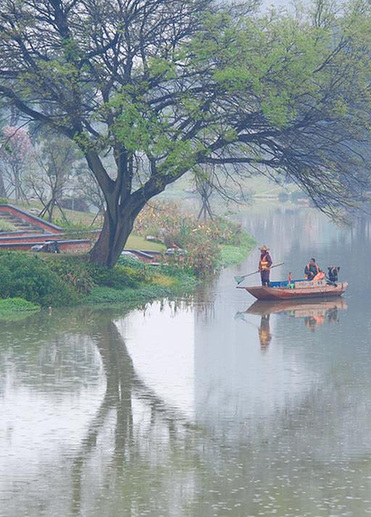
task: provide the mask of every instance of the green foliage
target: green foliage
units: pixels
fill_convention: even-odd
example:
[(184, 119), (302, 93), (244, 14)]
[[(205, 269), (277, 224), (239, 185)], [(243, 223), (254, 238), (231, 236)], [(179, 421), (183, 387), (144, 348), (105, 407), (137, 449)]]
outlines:
[(6, 198), (4, 198), (0, 197), (0, 205), (9, 204), (9, 200)]
[(20, 312), (32, 312), (40, 310), (40, 305), (30, 302), (21, 298), (10, 298), (6, 299), (0, 299), (0, 316), (7, 313)]
[(220, 256), (221, 250), (220, 245), (243, 247), (245, 255), (256, 241), (244, 232), (241, 225), (223, 217), (217, 217), (211, 220), (201, 222), (194, 216), (181, 212), (176, 205), (168, 203), (158, 203), (155, 205), (147, 206), (138, 217), (135, 226), (135, 232), (144, 236), (150, 234), (165, 242), (167, 247), (177, 246), (186, 250), (185, 256), (175, 251), (173, 256), (165, 259), (178, 267), (199, 276), (210, 274), (220, 267), (224, 262)]
[(149, 275), (150, 267), (149, 265), (133, 258), (122, 256), (121, 255), (118, 261), (118, 265), (120, 265), (130, 269), (141, 273), (146, 276)]
[(245, 233), (239, 246), (233, 245), (221, 245), (221, 249), (219, 266), (225, 268), (240, 263), (247, 257), (251, 250), (255, 247), (257, 243), (255, 239), (249, 235)]
[(118, 265), (114, 268), (110, 268), (92, 263), (87, 255), (52, 255), (46, 258), (48, 267), (67, 283), (77, 290), (79, 294), (84, 295), (89, 293), (94, 286), (106, 286), (116, 289), (120, 289), (126, 287), (135, 288), (139, 283), (147, 280), (145, 271), (127, 266)]
[(219, 265), (224, 268), (240, 263), (247, 257), (249, 250), (242, 247), (234, 246), (222, 245), (221, 247), (220, 260)]
[(178, 294), (184, 295), (193, 290), (197, 284), (196, 280), (183, 272), (181, 275), (177, 275), (176, 282), (164, 282), (165, 274), (158, 275), (158, 282), (150, 285), (142, 285), (134, 289), (130, 288), (119, 289), (103, 286), (97, 286), (93, 288), (91, 292), (83, 301), (88, 304), (123, 304), (127, 306), (134, 307), (142, 303), (144, 304), (150, 301), (166, 297), (171, 297)]
[(169, 295), (170, 291), (165, 288), (153, 286), (149, 286), (145, 288), (131, 289), (129, 288), (120, 290), (104, 286), (97, 286), (92, 291), (85, 301), (90, 304), (117, 303), (140, 302), (146, 303), (145, 302), (158, 298)]
[(190, 241), (193, 235), (201, 234), (205, 239), (210, 238), (219, 244), (238, 245), (242, 244), (246, 234), (242, 229), (241, 225), (224, 217), (216, 217), (212, 220), (202, 221), (198, 220), (194, 215), (182, 212), (175, 203), (169, 203), (159, 202), (155, 204), (147, 205), (137, 217), (134, 228), (134, 232), (143, 236), (152, 235), (163, 241), (168, 245), (174, 243), (182, 247)]
[(104, 266), (93, 265), (92, 270), (92, 277), (96, 285), (111, 287), (115, 289), (120, 289), (128, 287), (133, 288), (137, 287), (140, 282), (144, 282), (147, 278), (145, 272), (135, 269), (118, 265), (111, 269)]
[[(53, 306), (68, 306), (78, 303), (128, 303), (132, 305), (171, 295), (180, 292), (184, 293), (194, 288), (196, 282), (192, 272), (181, 271), (175, 267), (168, 266), (156, 268), (132, 259), (121, 258), (119, 265), (112, 269), (94, 264), (84, 255), (50, 255), (42, 259), (38, 256), (20, 252), (7, 252), (0, 252), (0, 299), (0, 313), (7, 308), (12, 312), (19, 310), (35, 310), (40, 306), (46, 307)], [(13, 301), (15, 297), (25, 299), (22, 301)]]
[[(0, 68), (7, 71), (0, 79), (2, 95), (10, 105), (70, 138), (80, 147), (102, 189), (111, 213), (119, 214), (116, 230), (126, 218), (138, 213), (144, 203), (196, 166), (212, 160), (212, 164), (233, 165), (224, 169), (228, 178), (236, 178), (236, 167), (253, 165), (249, 173), (286, 176), (302, 187), (321, 209), (333, 215), (362, 201), (369, 182), (365, 152), (359, 150), (368, 137), (370, 104), (370, 12), (368, 0), (322, 1), (310, 6), (306, 3), (297, 3), (292, 14), (283, 9), (263, 13), (253, 9), (255, 2), (245, 8), (230, 2), (175, 1), (167, 3), (142, 0), (141, 8), (128, 10), (123, 2), (107, 2), (92, 0), (72, 3), (56, 17), (50, 15), (51, 0), (27, 1), (4, 2), (0, 11), (1, 39)], [(106, 262), (111, 265), (117, 256), (107, 247)], [(181, 238), (181, 229), (167, 228), (168, 233)], [(121, 234), (122, 245), (128, 236)]]
[(54, 273), (80, 295), (89, 293), (92, 288), (95, 284), (91, 274), (91, 270), (92, 268), (86, 255), (51, 255), (46, 257), (45, 258), (45, 262), (50, 270)]
[(183, 262), (184, 266), (191, 269), (198, 276), (206, 275), (214, 273), (217, 269), (220, 256), (220, 248), (215, 240), (210, 236), (205, 237), (205, 236), (199, 233), (194, 235), (193, 235), (186, 246), (187, 252)]
[(0, 298), (19, 297), (42, 306), (59, 306), (73, 304), (77, 302), (77, 295), (76, 291), (68, 286), (55, 272), (51, 271), (43, 260), (36, 256), (24, 253), (7, 251), (5, 252), (0, 252)]

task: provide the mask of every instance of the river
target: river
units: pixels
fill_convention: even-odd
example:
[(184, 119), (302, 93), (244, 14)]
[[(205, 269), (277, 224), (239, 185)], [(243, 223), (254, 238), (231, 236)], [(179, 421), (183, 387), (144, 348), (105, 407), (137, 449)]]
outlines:
[(273, 279), (285, 278), (289, 270), (298, 278), (309, 258), (314, 255), (321, 267), (340, 265), (340, 279), (349, 281), (349, 290), (341, 301), (262, 306), (243, 290), (236, 289), (233, 277), (255, 270), (258, 258), (257, 249), (241, 266), (223, 271), (219, 276), (197, 290), (193, 299), (157, 302), (144, 309), (125, 314), (117, 309), (100, 310), (85, 308), (47, 311), (15, 321), (0, 322), (0, 517), (94, 517), (147, 516), (162, 517), (215, 516), (252, 517), (276, 515), (281, 517), (362, 516), (371, 514), (371, 348), (370, 270), (368, 259), (371, 255), (370, 223), (361, 221), (352, 228), (338, 228), (312, 208), (254, 207), (239, 215), (246, 229), (270, 247), (274, 261), (286, 263), (272, 272)]

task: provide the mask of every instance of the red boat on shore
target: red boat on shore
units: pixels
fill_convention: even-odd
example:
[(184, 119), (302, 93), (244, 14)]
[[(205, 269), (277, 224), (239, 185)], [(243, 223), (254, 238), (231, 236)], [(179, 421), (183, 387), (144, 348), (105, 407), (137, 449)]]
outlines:
[(287, 300), (294, 299), (317, 298), (325, 298), (335, 296), (341, 296), (346, 290), (348, 286), (348, 282), (339, 282), (330, 286), (325, 280), (313, 281), (302, 280), (304, 281), (295, 281), (290, 285), (286, 282), (272, 282), (270, 287), (262, 286), (251, 286), (245, 287), (241, 286), (237, 286), (237, 288), (245, 290), (259, 300)]

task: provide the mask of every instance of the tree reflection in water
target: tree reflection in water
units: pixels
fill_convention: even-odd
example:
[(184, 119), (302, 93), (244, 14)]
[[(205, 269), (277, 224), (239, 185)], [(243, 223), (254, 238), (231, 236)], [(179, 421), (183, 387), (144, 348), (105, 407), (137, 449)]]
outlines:
[[(112, 319), (108, 315), (99, 318), (95, 323), (96, 330), (91, 333), (100, 354), (106, 379), (106, 391), (99, 409), (94, 419), (90, 424), (80, 450), (73, 463), (73, 485), (72, 514), (81, 516), (81, 510), (84, 506), (84, 483), (86, 486), (86, 473), (91, 457), (96, 453), (100, 438), (100, 434), (105, 437), (105, 427), (114, 424), (113, 440), (110, 464), (105, 467), (107, 477), (104, 481), (104, 488), (107, 492), (105, 505), (111, 506), (118, 495), (118, 504), (125, 507), (125, 515), (130, 515), (134, 508), (143, 507), (148, 509), (151, 500), (159, 510), (173, 504), (181, 504), (174, 493), (174, 470), (165, 468), (169, 460), (175, 470), (177, 462), (184, 482), (187, 477), (187, 469), (195, 463), (190, 462), (185, 450), (192, 447), (193, 426), (175, 409), (166, 404), (140, 379), (136, 372), (124, 341)], [(138, 493), (138, 477), (140, 481), (140, 493)], [(161, 496), (170, 499), (161, 501)], [(153, 495), (157, 491), (157, 500)], [(160, 439), (161, 447), (157, 445)]]
[[(19, 349), (19, 355), (34, 348), (37, 360), (41, 362), (53, 343), (61, 343), (59, 353), (63, 355), (63, 340), (59, 339), (66, 330), (75, 338), (76, 349), (87, 340), (96, 347), (99, 352), (106, 381), (105, 391), (95, 415), (85, 429), (85, 436), (76, 449), (71, 447), (68, 454), (74, 458), (68, 465), (64, 457), (58, 459), (56, 479), (67, 488), (72, 478), (72, 488), (58, 504), (58, 513), (27, 512), (27, 515), (79, 516), (102, 517), (147, 515), (182, 516), (271, 515), (275, 509), (278, 515), (305, 515), (322, 514), (324, 508), (339, 516), (341, 504), (351, 515), (363, 515), (366, 508), (367, 478), (370, 466), (367, 410), (355, 403), (360, 395), (358, 385), (367, 396), (366, 367), (358, 369), (357, 383), (353, 383), (353, 370), (331, 360), (325, 383), (311, 383), (301, 397), (289, 399), (283, 406), (277, 406), (272, 412), (256, 417), (247, 408), (245, 413), (225, 419), (225, 408), (219, 406), (215, 420), (198, 415), (198, 427), (159, 397), (138, 375), (115, 321), (124, 315), (110, 311), (81, 310), (40, 315), (34, 318), (34, 324), (17, 325), (12, 338), (21, 342), (27, 336), (27, 344)], [(271, 312), (257, 312), (256, 306), (249, 313), (261, 316), (260, 325), (255, 325), (256, 334), (261, 329), (271, 335)], [(39, 493), (44, 508), (51, 508), (51, 499), (61, 497), (57, 487), (52, 486)], [(286, 309), (285, 316), (305, 318), (302, 305), (293, 312)], [(326, 321), (335, 319), (335, 307), (327, 309)], [(64, 358), (59, 357), (54, 364), (57, 370)], [(29, 367), (30, 355), (26, 359), (20, 366)], [(45, 389), (38, 377), (37, 390)], [(287, 360), (297, 357), (288, 350)], [(232, 394), (227, 404), (237, 403)], [(344, 444), (344, 436), (349, 437), (349, 445)], [(355, 430), (353, 422), (360, 423)], [(43, 480), (49, 471), (43, 471)], [(347, 489), (340, 493), (338, 487)], [(346, 499), (351, 492), (353, 499)], [(30, 478), (34, 486), (37, 480)]]

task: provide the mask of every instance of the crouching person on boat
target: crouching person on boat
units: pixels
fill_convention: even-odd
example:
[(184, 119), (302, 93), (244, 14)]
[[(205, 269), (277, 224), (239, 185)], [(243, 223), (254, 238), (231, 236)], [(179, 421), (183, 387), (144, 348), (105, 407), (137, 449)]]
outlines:
[(309, 262), (305, 267), (304, 272), (308, 280), (321, 280), (325, 278), (325, 274), (319, 267), (316, 262), (315, 258), (311, 258)]
[(260, 248), (261, 254), (258, 269), (259, 269), (261, 276), (261, 280), (262, 286), (268, 286), (269, 288), (270, 283), (269, 279), (270, 275), (270, 269), (272, 265), (272, 261), (271, 257), (269, 253), (269, 249), (264, 245)]

